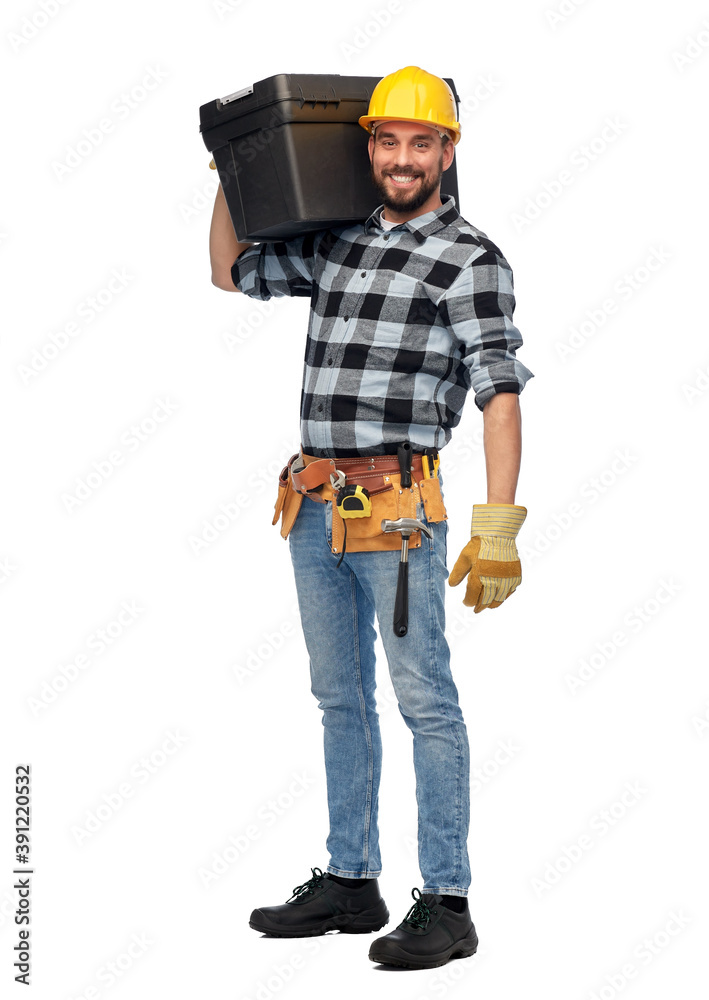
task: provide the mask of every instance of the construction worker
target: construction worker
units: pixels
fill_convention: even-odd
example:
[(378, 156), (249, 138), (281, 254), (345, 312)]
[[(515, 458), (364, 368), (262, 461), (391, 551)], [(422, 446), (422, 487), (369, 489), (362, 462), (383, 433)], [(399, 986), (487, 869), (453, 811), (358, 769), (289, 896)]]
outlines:
[[(514, 300), (512, 270), (496, 245), (458, 214), (453, 197), (440, 194), (441, 174), (450, 167), (461, 132), (453, 94), (443, 79), (411, 65), (380, 80), (360, 124), (367, 130), (372, 179), (383, 202), (364, 223), (311, 233), (281, 243), (245, 244), (237, 242), (221, 187), (217, 194), (209, 239), (213, 284), (263, 300), (280, 294), (311, 297), (301, 404), (301, 452), (282, 473), (276, 511), (289, 542), (303, 630), (310, 659), (311, 688), (322, 710), (330, 828), (326, 846), (331, 858), (324, 872), (318, 867), (284, 904), (254, 909), (249, 926), (268, 935), (304, 937), (334, 929), (349, 932), (379, 931), (390, 914), (379, 892), (378, 792), (381, 767), (381, 740), (375, 701), (374, 619), (376, 615), (400, 712), (412, 733), (418, 816), (418, 859), (424, 886), (411, 891), (415, 902), (396, 929), (372, 942), (368, 958), (377, 963), (426, 969), (475, 952), (478, 940), (468, 907), (469, 745), (444, 633), (447, 528), (438, 453), (450, 439), (470, 388), (483, 415), (488, 502), (473, 504), (471, 537), (450, 574), (451, 586), (468, 577), (465, 603), (477, 612), (500, 606), (522, 581), (515, 540), (527, 510), (514, 502), (521, 455), (520, 393), (532, 373), (514, 357), (523, 340), (513, 321)], [(408, 627), (404, 635), (392, 628), (402, 535), (384, 533), (380, 523), (403, 517), (424, 527), (411, 533), (408, 561)], [(357, 508), (350, 517), (342, 489)]]

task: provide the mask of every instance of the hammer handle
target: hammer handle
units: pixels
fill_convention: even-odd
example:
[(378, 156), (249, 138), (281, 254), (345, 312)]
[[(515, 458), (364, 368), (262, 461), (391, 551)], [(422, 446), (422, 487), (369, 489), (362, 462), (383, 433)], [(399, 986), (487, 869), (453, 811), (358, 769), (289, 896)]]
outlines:
[(397, 589), (395, 601), (393, 624), (394, 632), (398, 637), (402, 637), (406, 635), (408, 630), (408, 562), (399, 562)]
[(401, 477), (400, 482), (401, 488), (411, 488), (411, 476), (412, 460), (413, 454), (410, 442), (404, 442), (398, 446), (397, 453)]

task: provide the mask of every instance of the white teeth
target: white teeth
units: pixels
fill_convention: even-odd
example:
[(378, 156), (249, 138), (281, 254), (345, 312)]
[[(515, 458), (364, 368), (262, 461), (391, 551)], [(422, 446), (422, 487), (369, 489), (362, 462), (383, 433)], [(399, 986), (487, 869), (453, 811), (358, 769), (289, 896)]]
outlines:
[(391, 175), (394, 180), (401, 183), (406, 183), (410, 182), (415, 179), (413, 176)]

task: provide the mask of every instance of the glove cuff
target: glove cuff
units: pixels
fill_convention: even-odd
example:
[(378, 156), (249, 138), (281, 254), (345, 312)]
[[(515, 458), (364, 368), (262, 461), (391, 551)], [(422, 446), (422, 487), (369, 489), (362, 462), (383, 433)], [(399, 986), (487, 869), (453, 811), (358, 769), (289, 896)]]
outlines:
[(513, 504), (475, 504), (473, 508), (471, 527), (471, 537), (478, 535), (484, 535), (515, 539), (527, 515), (527, 511), (525, 507)]

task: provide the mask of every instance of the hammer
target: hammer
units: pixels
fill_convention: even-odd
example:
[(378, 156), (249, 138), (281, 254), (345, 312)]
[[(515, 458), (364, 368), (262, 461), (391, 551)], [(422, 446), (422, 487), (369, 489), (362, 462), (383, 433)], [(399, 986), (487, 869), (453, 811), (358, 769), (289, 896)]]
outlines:
[(408, 629), (408, 544), (411, 534), (416, 530), (423, 531), (429, 538), (433, 537), (432, 531), (426, 524), (414, 518), (400, 518), (396, 520), (381, 520), (381, 530), (386, 533), (400, 531), (402, 538), (401, 556), (399, 566), (397, 588), (395, 602), (393, 624), (394, 633), (399, 637), (406, 636)]

